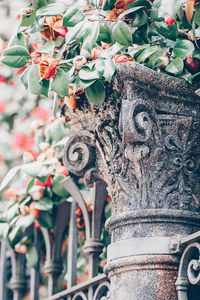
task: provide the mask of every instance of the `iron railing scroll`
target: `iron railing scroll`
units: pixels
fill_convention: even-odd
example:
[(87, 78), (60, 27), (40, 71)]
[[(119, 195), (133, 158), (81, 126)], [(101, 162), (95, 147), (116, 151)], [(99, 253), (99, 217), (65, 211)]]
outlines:
[[(199, 296), (200, 298), (200, 288), (197, 286), (200, 285), (200, 231), (196, 232), (196, 233), (189, 235), (185, 237), (180, 237), (172, 238), (170, 242), (170, 247), (171, 251), (175, 254), (182, 254), (181, 257), (178, 271), (178, 275), (177, 279), (175, 283), (176, 287), (178, 300), (191, 300)], [(191, 286), (193, 290), (196, 286), (198, 289), (192, 293), (195, 293), (192, 295), (189, 291)]]
[[(102, 181), (96, 182), (90, 192), (91, 203), (93, 204), (92, 215), (89, 215), (85, 199), (79, 189), (70, 176), (63, 180), (62, 185), (68, 192), (72, 196), (71, 200), (62, 203), (58, 206), (54, 216), (55, 220), (53, 240), (51, 234), (51, 230), (43, 227), (37, 229), (32, 226), (29, 231), (33, 232), (34, 238), (34, 245), (40, 253), (39, 244), (39, 239), (43, 236), (44, 243), (46, 251), (44, 263), (38, 265), (38, 269), (26, 269), (25, 255), (17, 253), (3, 241), (1, 243), (1, 261), (5, 262), (6, 253), (9, 253), (11, 260), (12, 272), (11, 281), (7, 279), (7, 270), (5, 265), (2, 265), (0, 280), (2, 290), (0, 300), (22, 300), (27, 292), (30, 300), (51, 300), (55, 299), (78, 300), (104, 300), (109, 299), (109, 282), (105, 274), (98, 274), (99, 258), (104, 246), (101, 240), (103, 210), (107, 196), (106, 184)], [(77, 206), (79, 206), (83, 215), (85, 226), (85, 235), (84, 252), (88, 259), (88, 279), (81, 283), (77, 284), (78, 231), (75, 211)], [(58, 292), (58, 279), (63, 270), (63, 264), (62, 250), (63, 242), (66, 237), (66, 233), (68, 234), (67, 257), (67, 289)], [(39, 293), (40, 279), (44, 274), (48, 277), (47, 290), (48, 296), (41, 297)], [(8, 290), (5, 289), (7, 285), (13, 293), (8, 297)]]

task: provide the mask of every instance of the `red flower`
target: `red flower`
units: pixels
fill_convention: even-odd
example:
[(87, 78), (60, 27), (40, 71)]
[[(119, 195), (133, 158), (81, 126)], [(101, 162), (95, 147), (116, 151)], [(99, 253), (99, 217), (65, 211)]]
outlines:
[(4, 101), (0, 101), (0, 113), (3, 113), (5, 110), (6, 106), (6, 102)]
[(40, 31), (41, 34), (48, 40), (57, 40), (58, 36), (65, 37), (65, 36), (67, 32), (67, 28), (62, 26), (63, 24), (63, 17), (60, 15), (56, 15), (58, 16), (46, 16), (44, 22), (43, 27), (43, 31)]
[(49, 55), (45, 55), (47, 56), (44, 56), (42, 60), (41, 60), (39, 65), (40, 69), (40, 78), (49, 80), (50, 78), (54, 78), (56, 74), (57, 68), (58, 70), (60, 60), (59, 59), (55, 59)]
[(28, 137), (24, 134), (19, 132), (15, 132), (13, 136), (13, 140), (12, 147), (19, 150), (31, 150), (33, 148), (34, 142), (34, 137), (32, 136), (28, 136)]
[(117, 63), (121, 63), (130, 61), (134, 61), (134, 59), (132, 58), (127, 57), (126, 55), (117, 54), (113, 56), (114, 62)]
[(198, 59), (191, 57), (193, 56), (188, 56), (185, 61), (185, 64), (187, 68), (191, 73), (195, 73), (199, 71), (200, 67), (200, 63), (199, 63)]
[(42, 183), (39, 179), (35, 179), (35, 183), (34, 183), (36, 186), (49, 187), (52, 185), (51, 175), (49, 174), (47, 178), (45, 183)]
[(0, 76), (0, 83), (6, 83), (7, 82), (7, 78), (5, 76), (1, 75)]
[(171, 16), (168, 16), (164, 17), (166, 25), (169, 25), (167, 26), (171, 25), (176, 22)]
[(29, 209), (29, 213), (32, 214), (34, 214), (35, 218), (38, 219), (40, 215), (41, 211), (39, 209), (35, 208), (36, 202), (32, 202), (30, 205)]
[(32, 117), (43, 120), (43, 121), (47, 121), (50, 117), (52, 113), (53, 112), (49, 109), (46, 109), (40, 106), (37, 106), (31, 113), (31, 117)]
[(59, 175), (57, 174), (61, 175), (68, 176), (68, 174), (69, 174), (67, 169), (63, 166), (60, 166), (56, 168), (56, 174)]
[(36, 219), (34, 222), (34, 227), (38, 229), (42, 228), (41, 227), (38, 221)]

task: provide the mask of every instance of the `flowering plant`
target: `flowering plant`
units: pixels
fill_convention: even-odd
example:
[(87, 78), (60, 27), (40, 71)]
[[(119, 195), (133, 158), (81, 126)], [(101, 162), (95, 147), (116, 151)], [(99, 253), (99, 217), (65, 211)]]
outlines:
[[(3, 53), (2, 62), (16, 68), (25, 68), (21, 77), (22, 81), (32, 94), (48, 96), (49, 88), (56, 93), (54, 108), (59, 106), (59, 99), (61, 105), (67, 105), (72, 109), (76, 109), (77, 100), (85, 93), (90, 102), (97, 105), (101, 105), (105, 98), (105, 83), (112, 81), (115, 70), (115, 64), (133, 60), (157, 71), (186, 79), (191, 83), (199, 79), (200, 39), (199, 27), (200, 23), (200, 4), (198, 0), (151, 0), (92, 0), (89, 5), (80, 6), (78, 2), (69, 7), (62, 3), (55, 3), (48, 5), (45, 0), (34, 0), (29, 8), (23, 10), (18, 30)], [(40, 40), (35, 43), (34, 41), (40, 33)]]

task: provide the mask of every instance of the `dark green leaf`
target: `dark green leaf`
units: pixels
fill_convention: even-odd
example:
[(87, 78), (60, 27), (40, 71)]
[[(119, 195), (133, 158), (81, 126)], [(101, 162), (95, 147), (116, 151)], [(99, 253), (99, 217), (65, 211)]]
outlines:
[(36, 10), (42, 7), (47, 5), (47, 4), (46, 0), (36, 0), (38, 1), (34, 1), (34, 5), (33, 5)]
[(116, 0), (103, 0), (103, 2), (102, 6), (103, 10), (112, 10), (114, 7)]
[(68, 90), (69, 84), (69, 80), (68, 76), (66, 72), (60, 68), (57, 71), (55, 76), (52, 82), (51, 86), (52, 90), (54, 90), (58, 95), (63, 96), (69, 96)]
[(30, 33), (34, 33), (38, 31), (42, 31), (43, 29), (44, 17), (42, 17), (38, 18), (40, 19), (36, 18), (35, 19), (31, 25), (30, 26)]
[(100, 106), (101, 106), (105, 99), (105, 89), (103, 83), (99, 80), (97, 80), (90, 86), (86, 89), (86, 95), (89, 101), (94, 104)]
[(28, 164), (21, 165), (21, 170), (22, 170), (30, 176), (32, 177), (36, 177), (41, 170), (43, 165), (43, 163), (41, 162), (39, 162), (35, 161), (37, 162), (26, 163)]
[(41, 79), (39, 73), (39, 68), (37, 64), (32, 64), (30, 70), (28, 74), (28, 83), (29, 89), (32, 94), (48, 96), (49, 82), (49, 80), (43, 80), (40, 82)]
[(40, 199), (40, 200), (36, 202), (35, 208), (39, 210), (46, 211), (51, 211), (53, 207), (53, 203), (52, 203), (51, 199), (47, 198), (44, 198)]
[(30, 193), (29, 192), (33, 186), (34, 185), (34, 181), (36, 180), (32, 179), (28, 184), (26, 188), (26, 193)]
[(140, 27), (147, 23), (149, 19), (147, 15), (144, 11), (139, 11), (135, 16), (132, 24), (134, 28), (135, 27)]
[(162, 0), (154, 0), (152, 6), (151, 11), (151, 15), (150, 13), (151, 18), (155, 20), (156, 21), (162, 21), (163, 19), (163, 17), (159, 18), (161, 17), (158, 17), (159, 10)]
[(35, 246), (31, 245), (31, 247), (30, 245), (26, 254), (26, 257), (29, 268), (37, 268), (38, 266), (39, 261), (39, 257), (38, 252)]
[(193, 43), (190, 41), (185, 39), (180, 41), (179, 41), (176, 43), (172, 53), (173, 57), (179, 57), (186, 58), (188, 56), (192, 55), (195, 48)]
[(79, 79), (79, 82), (78, 80), (80, 88), (85, 89), (91, 85), (96, 81), (96, 79), (90, 80), (83, 80)]
[(1, 58), (1, 62), (7, 65), (12, 67), (19, 68), (25, 65), (26, 65), (27, 62), (31, 57), (28, 51), (25, 47), (21, 46), (13, 46), (9, 48), (5, 50), (4, 49), (2, 60)]
[(77, 8), (72, 8), (68, 10), (67, 11), (64, 15), (63, 18), (63, 26), (66, 27), (73, 27), (79, 23), (84, 20), (85, 16), (82, 11), (81, 11)]
[(21, 227), (17, 226), (16, 227), (15, 226), (9, 234), (8, 237), (11, 243), (14, 244), (14, 242), (18, 242), (20, 233), (21, 233)]
[(41, 212), (39, 218), (37, 219), (39, 224), (43, 227), (50, 229), (53, 228), (53, 220), (51, 216), (50, 216), (48, 212), (43, 212), (45, 211)]
[(116, 41), (120, 44), (125, 46), (129, 46), (132, 45), (133, 42), (132, 37), (132, 33), (130, 28), (126, 23), (122, 21), (117, 21), (113, 27), (112, 32), (112, 37), (114, 41)]
[(53, 192), (60, 197), (67, 198), (69, 195), (67, 191), (62, 187), (60, 183), (65, 177), (64, 175), (58, 175), (54, 177), (53, 184)]
[(176, 40), (177, 36), (178, 36), (178, 32), (177, 25), (178, 24), (174, 23), (171, 25), (166, 25), (165, 22), (155, 22), (155, 27), (159, 34), (166, 38), (167, 39)]
[(53, 115), (56, 119), (57, 116), (57, 113), (59, 109), (59, 100), (57, 95), (55, 92), (54, 96), (53, 105)]
[(66, 10), (67, 9), (65, 4), (63, 3), (52, 3), (54, 4), (50, 4), (37, 10), (36, 16), (38, 17), (45, 16), (50, 16), (63, 15), (63, 14)]
[(136, 57), (136, 61), (140, 63), (145, 61), (148, 58), (154, 53), (158, 51), (160, 48), (157, 46), (151, 46), (153, 47), (149, 47), (145, 49)]
[(200, 25), (200, 3), (199, 3), (196, 8), (194, 17), (194, 21), (199, 27)]
[(129, 9), (128, 9), (121, 14), (119, 15), (118, 19), (121, 20), (124, 16), (139, 10), (142, 9), (146, 9), (146, 7), (144, 6), (135, 6), (137, 7), (133, 7)]
[(30, 26), (33, 22), (35, 19), (36, 14), (36, 10), (33, 10), (32, 13), (27, 15), (28, 14), (24, 14), (21, 16), (20, 25), (23, 26)]
[(166, 69), (165, 70), (170, 73), (175, 75), (179, 75), (183, 72), (184, 62), (183, 64), (183, 59), (179, 57), (175, 59), (166, 67)]
[(99, 35), (97, 41), (98, 42), (102, 42), (109, 43), (113, 42), (111, 40), (110, 32), (108, 28), (103, 24), (100, 24), (100, 28)]

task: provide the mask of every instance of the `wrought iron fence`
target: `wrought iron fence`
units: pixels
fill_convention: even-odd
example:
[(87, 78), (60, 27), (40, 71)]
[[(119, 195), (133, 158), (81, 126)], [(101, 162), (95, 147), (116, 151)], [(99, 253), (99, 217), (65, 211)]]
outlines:
[[(99, 266), (99, 257), (101, 254), (104, 246), (101, 240), (102, 225), (102, 217), (107, 195), (106, 186), (103, 181), (98, 181), (91, 190), (91, 202), (94, 204), (91, 217), (88, 212), (86, 203), (83, 196), (71, 177), (67, 176), (62, 183), (63, 187), (72, 195), (73, 202), (65, 202), (59, 205), (55, 217), (54, 236), (54, 240), (52, 241), (50, 230), (41, 226), (46, 252), (44, 264), (40, 263), (39, 269), (26, 269), (25, 255), (17, 253), (3, 240), (1, 244), (0, 298), (2, 300), (23, 300), (26, 291), (30, 291), (27, 299), (34, 300), (43, 299), (47, 300), (54, 299), (81, 300), (93, 300), (108, 299), (109, 291), (109, 282), (107, 278), (104, 274), (99, 274), (98, 268)], [(84, 252), (88, 259), (88, 279), (81, 283), (77, 284), (77, 257), (78, 245), (77, 224), (75, 212), (77, 205), (81, 208), (85, 225), (85, 235)], [(58, 279), (62, 272), (63, 268), (62, 246), (66, 230), (66, 225), (68, 229), (67, 268), (67, 288), (58, 292)], [(44, 271), (48, 279), (47, 285), (48, 289), (48, 295), (42, 297), (39, 293), (40, 278), (43, 276)], [(38, 229), (32, 227), (27, 230), (33, 231), (35, 247), (39, 249), (39, 240), (41, 236)]]

